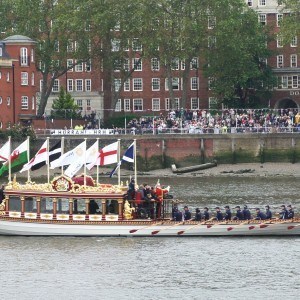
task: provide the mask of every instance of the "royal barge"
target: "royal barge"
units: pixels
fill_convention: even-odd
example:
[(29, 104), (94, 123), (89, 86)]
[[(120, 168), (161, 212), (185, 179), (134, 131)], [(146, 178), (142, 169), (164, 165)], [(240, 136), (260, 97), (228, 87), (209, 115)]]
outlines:
[(135, 202), (126, 200), (127, 185), (96, 184), (90, 176), (83, 180), (82, 176), (74, 179), (62, 175), (53, 179), (50, 183), (40, 184), (32, 182), (21, 184), (15, 178), (5, 187), (5, 198), (0, 205), (0, 235), (34, 236), (110, 236), (127, 237), (150, 236), (175, 236), (179, 237), (198, 236), (300, 236), (300, 219), (286, 220), (279, 220), (275, 219), (264, 221), (255, 220), (219, 222), (211, 220), (207, 221), (197, 221), (175, 222), (171, 220), (172, 199), (163, 199), (161, 215), (154, 219), (139, 219), (134, 207)]

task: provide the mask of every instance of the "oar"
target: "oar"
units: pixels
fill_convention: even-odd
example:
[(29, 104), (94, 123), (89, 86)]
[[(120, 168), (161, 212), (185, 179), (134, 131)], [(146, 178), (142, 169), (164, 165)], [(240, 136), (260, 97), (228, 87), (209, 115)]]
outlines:
[(195, 228), (199, 226), (204, 225), (208, 222), (212, 221), (214, 218), (210, 218), (210, 219), (195, 225), (191, 226), (184, 230), (180, 231), (177, 232), (178, 235), (181, 235), (187, 231), (191, 229)]
[(178, 223), (177, 223), (171, 226), (169, 226), (165, 228), (158, 230), (150, 232), (152, 233), (150, 234), (154, 235), (158, 233), (162, 230), (164, 230), (174, 227), (181, 225), (185, 223), (185, 221), (183, 221)]
[(128, 232), (130, 233), (134, 233), (138, 231), (139, 230), (141, 230), (149, 228), (156, 225), (162, 224), (164, 222), (157, 222), (155, 223), (154, 223), (148, 226), (138, 229), (133, 229)]

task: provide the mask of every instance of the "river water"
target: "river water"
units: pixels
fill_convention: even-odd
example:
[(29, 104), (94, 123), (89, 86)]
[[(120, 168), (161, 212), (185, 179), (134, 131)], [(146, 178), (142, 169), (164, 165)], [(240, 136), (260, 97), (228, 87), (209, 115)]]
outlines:
[[(268, 299), (299, 299), (300, 289), (300, 238), (294, 237), (266, 237), (172, 238), (79, 238), (45, 237), (0, 237), (0, 274), (1, 278), (0, 299)], [(171, 193), (178, 199), (184, 200), (192, 208), (206, 206), (247, 204), (251, 207), (270, 205), (275, 208), (283, 203), (292, 203), (300, 210), (299, 189), (299, 178), (286, 177), (275, 178), (257, 177), (245, 178), (223, 177), (205, 178), (161, 178), (160, 183), (171, 186)], [(155, 184), (154, 179), (140, 179), (150, 184)]]

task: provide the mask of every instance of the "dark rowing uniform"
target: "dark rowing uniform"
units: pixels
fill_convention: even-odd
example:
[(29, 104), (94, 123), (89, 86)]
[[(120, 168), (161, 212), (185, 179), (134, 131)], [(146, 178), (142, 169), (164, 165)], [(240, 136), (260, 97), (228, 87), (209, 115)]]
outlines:
[(224, 219), (227, 220), (231, 220), (232, 216), (232, 214), (230, 210), (231, 209), (227, 209), (226, 208), (225, 213)]
[(206, 211), (203, 212), (204, 219), (205, 221), (209, 220), (209, 213)]
[(223, 214), (221, 211), (218, 211), (216, 214), (216, 218), (219, 222), (220, 221), (224, 219)]
[(270, 209), (266, 209), (266, 219), (272, 219), (272, 211), (271, 213)]

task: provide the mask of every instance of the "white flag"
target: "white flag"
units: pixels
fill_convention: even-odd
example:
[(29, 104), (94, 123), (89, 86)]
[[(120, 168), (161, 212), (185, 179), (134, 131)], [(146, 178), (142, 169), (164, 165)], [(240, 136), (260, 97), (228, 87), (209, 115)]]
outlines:
[(72, 150), (69, 151), (65, 153), (55, 161), (51, 162), (50, 168), (53, 169), (57, 167), (60, 167), (65, 165), (69, 165), (75, 162), (76, 161), (77, 163), (80, 162), (83, 164), (85, 162), (86, 142), (87, 141), (84, 141)]
[(24, 165), (20, 172), (20, 173), (28, 170), (35, 165), (44, 161), (47, 161), (48, 152), (47, 151), (47, 139), (43, 144), (39, 151), (36, 154), (28, 163)]
[(88, 150), (87, 148), (86, 155), (86, 164), (92, 163), (93, 162), (97, 160), (98, 154), (98, 139)]
[(8, 140), (2, 147), (0, 150), (0, 161), (5, 161), (3, 162), (7, 161), (10, 155), (10, 144)]
[(112, 164), (118, 162), (118, 156), (117, 158), (118, 150), (118, 142), (116, 142), (106, 146), (99, 151), (96, 159), (91, 163), (87, 165), (87, 167), (89, 170), (95, 165), (100, 165), (100, 166)]
[(69, 165), (69, 167), (65, 170), (64, 174), (69, 177), (71, 178), (80, 170), (83, 165), (83, 163), (79, 161)]

